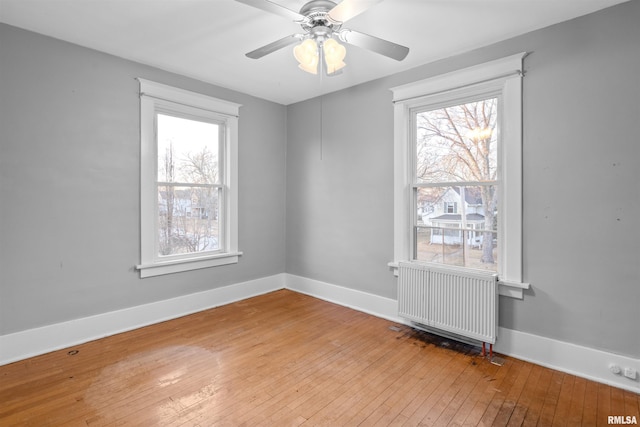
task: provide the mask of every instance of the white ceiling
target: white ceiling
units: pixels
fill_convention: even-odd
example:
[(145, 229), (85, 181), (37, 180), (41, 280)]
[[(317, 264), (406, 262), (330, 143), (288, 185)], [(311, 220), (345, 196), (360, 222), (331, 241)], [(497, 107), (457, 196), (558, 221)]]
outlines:
[[(287, 105), (325, 93), (345, 88), (522, 34), (620, 3), (628, 0), (385, 0), (344, 24), (342, 28), (350, 28), (410, 47), (410, 53), (404, 61), (399, 62), (353, 46), (347, 46), (346, 67), (341, 75), (334, 77), (313, 76), (298, 69), (290, 46), (257, 60), (247, 58), (244, 54), (270, 42), (300, 31), (300, 26), (284, 18), (231, 0), (0, 0), (0, 21), (77, 44)], [(306, 0), (271, 0), (297, 12)]]

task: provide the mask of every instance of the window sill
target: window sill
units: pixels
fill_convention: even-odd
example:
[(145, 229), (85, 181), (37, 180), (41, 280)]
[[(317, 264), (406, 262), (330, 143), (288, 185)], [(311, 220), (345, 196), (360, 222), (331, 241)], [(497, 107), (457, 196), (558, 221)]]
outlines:
[[(517, 299), (523, 299), (523, 291), (531, 288), (529, 283), (517, 282), (502, 280), (498, 277), (498, 285), (499, 283), (498, 291), (499, 295), (500, 295)], [(390, 262), (387, 264), (390, 268), (396, 278), (398, 276), (398, 272), (399, 262)]]
[(242, 252), (227, 252), (229, 253), (218, 254), (209, 256), (189, 258), (146, 264), (137, 265), (135, 268), (140, 271), (140, 277), (143, 278), (194, 270), (199, 269), (219, 266), (237, 263), (238, 259)]

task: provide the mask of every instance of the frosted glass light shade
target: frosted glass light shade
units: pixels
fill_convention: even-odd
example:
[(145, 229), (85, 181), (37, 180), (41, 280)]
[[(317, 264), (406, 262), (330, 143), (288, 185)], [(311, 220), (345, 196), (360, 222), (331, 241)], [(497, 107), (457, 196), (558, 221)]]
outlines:
[(319, 60), (317, 44), (313, 39), (308, 39), (294, 47), (294, 56), (299, 63), (299, 68), (312, 74), (317, 74), (318, 62)]
[(338, 43), (335, 39), (329, 39), (324, 42), (323, 47), (325, 61), (327, 68), (327, 73), (331, 74), (339, 70), (345, 66), (344, 59), (346, 55), (346, 48), (342, 45)]

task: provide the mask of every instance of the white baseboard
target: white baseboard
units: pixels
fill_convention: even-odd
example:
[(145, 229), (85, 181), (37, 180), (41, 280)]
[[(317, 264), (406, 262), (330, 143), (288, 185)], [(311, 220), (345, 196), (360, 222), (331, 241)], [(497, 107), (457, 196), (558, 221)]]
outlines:
[[(397, 301), (392, 299), (299, 276), (284, 273), (140, 306), (0, 336), (0, 365), (5, 364), (145, 326), (285, 288), (354, 309), (399, 323), (410, 324), (397, 315)], [(637, 373), (635, 381), (613, 373), (608, 369), (611, 364), (635, 369), (640, 374), (640, 360), (629, 357), (505, 328), (499, 328), (498, 340), (494, 348), (496, 352), (564, 372), (635, 392), (640, 394), (640, 379)]]
[(397, 308), (397, 300), (391, 299), (368, 293), (323, 282), (291, 274), (287, 274), (285, 280), (286, 288), (301, 293), (306, 294), (327, 301), (331, 302), (376, 316), (397, 322), (402, 322), (402, 319), (398, 317)]
[[(628, 390), (640, 394), (640, 360), (625, 356), (564, 342), (549, 338), (500, 327), (498, 334), (498, 340), (494, 348), (496, 352), (574, 375)], [(411, 324), (406, 320), (397, 316), (397, 300), (387, 298), (302, 277), (287, 274), (286, 279), (287, 288), (380, 317), (404, 324)], [(636, 380), (614, 374), (608, 369), (612, 363), (622, 367), (636, 368)]]
[(101, 338), (194, 313), (284, 288), (285, 273), (276, 275), (170, 299), (88, 317), (50, 325), (6, 335), (0, 336), (0, 366), (5, 364)]
[[(640, 394), (640, 359), (626, 356), (565, 342), (524, 332), (499, 327), (499, 336), (495, 348), (497, 352), (553, 369), (628, 390)], [(636, 379), (630, 379), (621, 374), (613, 374), (609, 368), (612, 364), (623, 368), (628, 367), (636, 370)]]

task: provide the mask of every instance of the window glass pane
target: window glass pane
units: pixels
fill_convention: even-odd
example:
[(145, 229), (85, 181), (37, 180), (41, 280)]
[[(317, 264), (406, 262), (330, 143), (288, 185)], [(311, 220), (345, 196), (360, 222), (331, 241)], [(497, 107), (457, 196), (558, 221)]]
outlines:
[(417, 210), (414, 239), (414, 257), (418, 260), (497, 271), (497, 243), (498, 205), (496, 185), (483, 185), (479, 186), (452, 186), (417, 188), (415, 194)]
[(213, 123), (194, 120), (162, 114), (157, 114), (158, 171), (158, 182), (169, 182), (209, 184), (219, 183), (219, 166), (218, 162), (220, 125)]
[(416, 183), (423, 183), (474, 181), (495, 181), (497, 177), (497, 97), (418, 113), (415, 117), (416, 130)]
[(163, 256), (211, 251), (220, 250), (219, 213), (220, 188), (214, 187), (158, 186), (158, 255)]

